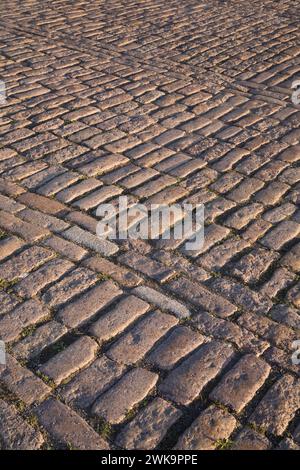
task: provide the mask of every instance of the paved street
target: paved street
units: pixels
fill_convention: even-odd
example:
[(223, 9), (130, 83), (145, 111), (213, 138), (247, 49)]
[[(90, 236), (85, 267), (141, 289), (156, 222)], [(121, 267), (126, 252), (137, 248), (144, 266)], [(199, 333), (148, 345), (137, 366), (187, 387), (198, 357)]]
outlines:
[[(300, 78), (300, 8), (298, 0), (210, 0), (102, 0), (0, 1), (0, 45), (2, 52), (0, 77), (6, 88), (6, 100), (0, 106), (0, 338), (6, 346), (6, 365), (0, 365), (0, 449), (300, 449), (300, 355), (294, 342), (300, 339), (300, 107), (292, 98), (292, 83)], [(205, 245), (194, 252), (186, 249), (184, 240), (101, 240), (96, 234), (96, 208), (103, 203), (117, 204), (120, 195), (127, 196), (131, 204), (184, 203), (205, 204)]]

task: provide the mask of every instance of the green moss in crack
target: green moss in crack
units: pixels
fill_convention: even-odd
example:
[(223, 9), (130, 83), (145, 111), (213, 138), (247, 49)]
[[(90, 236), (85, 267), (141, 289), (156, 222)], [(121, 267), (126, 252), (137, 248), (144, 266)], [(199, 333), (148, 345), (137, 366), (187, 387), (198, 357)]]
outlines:
[(11, 293), (14, 286), (18, 281), (18, 279), (14, 279), (10, 281), (4, 279), (0, 279), (0, 289), (4, 289), (5, 290), (9, 293)]
[(107, 439), (108, 439), (111, 437), (112, 433), (112, 428), (111, 424), (103, 419), (102, 419), (98, 421), (96, 426), (97, 428), (98, 433), (103, 437)]
[(229, 450), (232, 446), (233, 442), (231, 440), (227, 439), (220, 439), (216, 441), (215, 445), (215, 449), (218, 450)]
[(7, 237), (7, 233), (1, 230), (0, 231), (0, 240), (1, 240)]

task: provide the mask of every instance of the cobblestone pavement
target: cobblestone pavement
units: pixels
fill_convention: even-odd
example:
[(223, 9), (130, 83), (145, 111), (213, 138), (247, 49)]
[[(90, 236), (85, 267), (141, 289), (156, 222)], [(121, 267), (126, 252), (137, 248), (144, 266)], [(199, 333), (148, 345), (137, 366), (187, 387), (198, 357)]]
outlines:
[[(6, 83), (7, 101), (1, 108), (0, 187), (0, 336), (7, 346), (7, 366), (0, 369), (0, 447), (7, 449), (73, 448), (80, 449), (238, 449), (300, 449), (300, 365), (292, 364), (293, 341), (300, 338), (300, 206), (300, 108), (291, 102), (291, 83), (300, 76), (299, 0), (214, 1), (176, 0), (10, 1), (2, 0), (0, 20), (2, 59), (1, 79)], [(205, 246), (192, 254), (179, 243), (154, 241), (103, 242), (95, 236), (97, 205), (105, 201), (117, 201), (119, 194), (128, 195), (132, 201), (205, 203), (206, 213)]]

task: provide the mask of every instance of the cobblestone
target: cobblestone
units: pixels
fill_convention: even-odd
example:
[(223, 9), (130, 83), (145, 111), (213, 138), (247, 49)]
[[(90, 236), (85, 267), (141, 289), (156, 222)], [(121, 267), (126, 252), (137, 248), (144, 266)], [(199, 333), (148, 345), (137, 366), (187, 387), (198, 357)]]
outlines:
[(194, 353), (180, 365), (172, 371), (169, 374), (159, 387), (161, 393), (168, 398), (173, 400), (177, 403), (186, 405), (192, 402), (201, 392), (204, 387), (219, 374), (224, 367), (226, 367), (234, 355), (233, 349), (227, 344), (215, 341), (204, 345)]
[(19, 416), (16, 409), (2, 400), (0, 400), (0, 411), (1, 423), (0, 427), (1, 437), (4, 444), (4, 448), (10, 450), (37, 450), (40, 448), (44, 441), (42, 434), (38, 431), (37, 431)]
[(198, 417), (181, 437), (177, 443), (176, 448), (183, 450), (215, 450), (217, 447), (219, 442), (228, 438), (234, 429), (236, 424), (235, 418), (226, 411), (218, 408), (213, 405), (207, 409)]
[(203, 336), (184, 326), (179, 326), (172, 331), (168, 338), (155, 348), (152, 353), (148, 356), (147, 360), (151, 363), (160, 368), (165, 370), (169, 370), (173, 368), (179, 360), (201, 345), (206, 340)]
[(57, 318), (62, 322), (69, 327), (74, 328), (81, 324), (83, 322), (88, 320), (101, 309), (113, 301), (116, 297), (123, 292), (111, 281), (107, 281), (97, 286), (94, 287), (86, 293), (82, 295), (79, 299), (72, 302), (60, 310)]
[(157, 374), (155, 374), (146, 370), (137, 368), (132, 370), (123, 376), (114, 386), (98, 399), (93, 407), (93, 413), (103, 418), (113, 424), (120, 423), (126, 416), (127, 411), (141, 401), (155, 385), (158, 378)]
[(21, 333), (25, 328), (35, 324), (49, 316), (49, 312), (44, 304), (38, 300), (34, 299), (30, 299), (18, 306), (13, 310), (5, 315), (0, 319), (0, 323), (1, 339), (8, 342), (17, 339)]
[(5, 262), (1, 264), (0, 271), (0, 278), (10, 281), (18, 277), (21, 277), (25, 274), (36, 268), (44, 262), (48, 261), (53, 255), (53, 252), (47, 249), (41, 248), (36, 245), (21, 252), (20, 254), (16, 255)]
[(260, 359), (250, 355), (245, 355), (224, 377), (219, 384), (210, 395), (211, 399), (229, 406), (235, 411), (240, 412), (253, 397), (257, 391), (263, 384), (267, 378), (270, 371), (270, 366)]
[(42, 401), (45, 397), (51, 393), (51, 388), (44, 383), (40, 378), (26, 368), (21, 366), (10, 354), (6, 354), (7, 365), (5, 369), (1, 365), (0, 372), (0, 380), (7, 388), (11, 392), (17, 396), (21, 400), (29, 406), (35, 402)]
[(39, 327), (30, 335), (21, 340), (17, 344), (13, 349), (13, 353), (19, 358), (23, 360), (28, 360), (33, 358), (38, 355), (46, 348), (50, 346), (57, 341), (63, 336), (67, 333), (67, 329), (62, 325), (55, 321), (51, 321)]
[(149, 314), (141, 320), (134, 327), (111, 346), (107, 353), (108, 357), (119, 362), (126, 364), (131, 364), (136, 362), (141, 359), (162, 336), (171, 328), (176, 325), (177, 321), (173, 316), (156, 311)]
[(105, 391), (120, 377), (124, 369), (123, 365), (115, 363), (106, 357), (102, 356), (94, 361), (91, 365), (77, 374), (68, 384), (62, 387), (61, 393), (66, 402), (78, 408), (86, 409)]
[(55, 281), (61, 277), (69, 270), (74, 266), (72, 263), (65, 260), (59, 259), (55, 259), (43, 265), (43, 266), (27, 276), (22, 280), (18, 284), (15, 289), (16, 293), (22, 297), (29, 298), (34, 296), (43, 289), (46, 285), (51, 283)]
[(167, 433), (169, 428), (174, 424), (181, 415), (181, 412), (173, 406), (160, 398), (156, 398), (129, 423), (116, 438), (116, 444), (126, 449), (137, 449), (142, 450), (155, 448)]
[(285, 431), (295, 412), (299, 407), (300, 394), (299, 381), (288, 375), (286, 375), (279, 380), (268, 392), (250, 417), (250, 421), (256, 425), (275, 435), (280, 435)]
[(122, 300), (112, 309), (105, 313), (91, 326), (90, 331), (92, 335), (103, 341), (107, 341), (120, 333), (135, 320), (145, 313), (149, 309), (150, 305), (145, 302), (132, 295)]
[[(300, 332), (300, 256), (299, 107), (291, 101), (291, 83), (299, 79), (298, 12), (294, 0), (213, 1), (173, 0), (168, 3), (159, 0), (94, 2), (36, 2), (11, 0), (9, 10), (0, 4), (2, 65), (1, 78), (6, 84), (6, 103), (1, 104), (0, 195), (0, 338), (6, 342), (7, 364), (0, 366), (0, 447), (6, 449), (166, 449), (299, 449), (299, 366), (291, 361)], [(107, 240), (98, 238), (96, 207), (103, 202), (118, 206), (119, 195), (127, 196), (130, 204), (205, 204), (204, 247), (188, 252), (182, 240)]]
[(233, 443), (231, 447), (232, 450), (267, 450), (271, 448), (271, 444), (266, 437), (249, 428), (245, 428), (239, 432)]
[(41, 424), (49, 433), (56, 440), (62, 444), (67, 448), (70, 446), (75, 449), (82, 450), (94, 450), (109, 449), (108, 443), (101, 438), (82, 418), (62, 403), (52, 398), (40, 405), (36, 412), (36, 414)]
[(178, 293), (184, 298), (197, 306), (201, 307), (210, 311), (220, 317), (225, 318), (231, 315), (236, 311), (236, 307), (225, 299), (211, 292), (207, 289), (199, 284), (193, 283), (186, 279), (182, 278), (174, 281), (169, 284), (170, 289), (174, 292)]
[(81, 337), (66, 349), (56, 355), (40, 368), (41, 372), (52, 379), (57, 384), (61, 383), (65, 379), (73, 373), (74, 373), (86, 365), (93, 360), (97, 350), (97, 343), (89, 337)]
[(91, 271), (87, 270), (83, 268), (77, 268), (70, 273), (61, 280), (46, 290), (42, 296), (44, 302), (51, 307), (56, 307), (68, 301), (77, 294), (85, 290), (97, 281), (97, 276)]

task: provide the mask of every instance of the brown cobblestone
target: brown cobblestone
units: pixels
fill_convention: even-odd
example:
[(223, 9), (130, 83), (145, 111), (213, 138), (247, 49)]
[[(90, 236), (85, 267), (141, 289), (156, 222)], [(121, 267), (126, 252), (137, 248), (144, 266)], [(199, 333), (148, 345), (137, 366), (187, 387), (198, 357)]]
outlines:
[(68, 304), (68, 305), (61, 309), (57, 317), (60, 321), (70, 328), (74, 328), (88, 320), (102, 308), (106, 306), (123, 292), (111, 281), (107, 281), (94, 287), (86, 293), (85, 293), (78, 299)]
[(70, 300), (74, 296), (79, 293), (85, 290), (97, 281), (97, 276), (92, 272), (86, 269), (82, 268), (77, 268), (71, 272), (68, 276), (64, 277), (61, 281), (55, 284), (46, 290), (42, 296), (44, 302), (51, 307), (55, 307)]
[(43, 245), (52, 249), (58, 253), (68, 258), (72, 261), (79, 261), (86, 256), (87, 253), (88, 252), (81, 247), (72, 243), (72, 242), (65, 240), (57, 236), (53, 236), (43, 241)]
[(117, 335), (125, 329), (131, 323), (146, 312), (149, 308), (149, 304), (132, 295), (120, 301), (117, 306), (101, 316), (91, 327), (90, 330), (91, 334), (100, 340), (105, 341)]
[(18, 337), (25, 328), (32, 325), (46, 318), (50, 314), (45, 305), (40, 302), (41, 301), (35, 299), (31, 299), (21, 304), (9, 313), (4, 316), (0, 321), (1, 339), (8, 342), (12, 341), (18, 338)]
[(0, 261), (1, 261), (12, 254), (16, 251), (20, 249), (24, 244), (24, 242), (20, 239), (16, 237), (12, 236), (0, 241)]
[(15, 408), (2, 400), (0, 400), (0, 435), (6, 450), (38, 450), (42, 445), (44, 441), (42, 434), (31, 426), (24, 420), (20, 416)]
[(63, 336), (67, 333), (67, 329), (62, 325), (55, 321), (51, 321), (37, 328), (36, 328), (34, 332), (17, 343), (13, 348), (13, 352), (15, 356), (22, 360), (28, 360), (33, 358), (38, 355), (46, 348), (50, 346), (57, 341)]
[(174, 271), (165, 267), (159, 263), (139, 254), (135, 252), (129, 252), (121, 256), (117, 259), (122, 263), (140, 272), (153, 279), (163, 283), (164, 282), (174, 275)]
[(171, 291), (181, 296), (193, 304), (208, 310), (220, 317), (227, 317), (231, 315), (236, 311), (236, 307), (225, 299), (211, 292), (200, 284), (193, 283), (188, 280), (184, 278), (180, 278), (180, 279), (173, 281), (169, 284)]
[(126, 449), (136, 449), (143, 450), (155, 448), (167, 433), (169, 428), (174, 424), (181, 415), (181, 412), (172, 405), (158, 397), (156, 398), (148, 405), (127, 425), (125, 427), (117, 437), (116, 444)]
[(123, 267), (116, 264), (104, 258), (98, 256), (96, 257), (89, 258), (82, 263), (92, 270), (102, 274), (110, 277), (120, 284), (127, 287), (132, 287), (141, 283), (143, 281), (139, 276)]
[(278, 250), (284, 245), (295, 237), (300, 233), (300, 225), (294, 222), (290, 221), (283, 221), (277, 226), (269, 231), (262, 240), (261, 243), (271, 249)]
[(96, 342), (87, 336), (83, 336), (65, 349), (52, 358), (45, 364), (40, 369), (41, 372), (52, 379), (57, 385), (69, 376), (85, 366), (94, 359), (98, 346)]
[(46, 213), (50, 215), (55, 215), (59, 216), (59, 215), (67, 210), (67, 207), (59, 202), (49, 198), (39, 195), (27, 192), (18, 197), (18, 201), (34, 209), (36, 209)]
[(125, 364), (132, 364), (141, 359), (162, 336), (169, 330), (176, 325), (177, 321), (173, 316), (156, 311), (149, 314), (141, 320), (130, 331), (126, 333), (109, 348), (107, 355), (112, 359)]
[(4, 211), (0, 211), (0, 228), (19, 236), (24, 239), (28, 241), (36, 241), (50, 234), (47, 229), (35, 226), (30, 223), (23, 221), (17, 217), (8, 213)]
[(191, 425), (180, 438), (176, 445), (176, 449), (183, 450), (215, 450), (217, 447), (219, 442), (228, 438), (236, 426), (236, 419), (226, 411), (218, 408), (212, 405), (212, 406), (206, 409)]
[(257, 391), (263, 384), (267, 378), (270, 371), (270, 366), (260, 359), (250, 355), (245, 355), (223, 378), (210, 395), (211, 399), (229, 406), (237, 412), (241, 411), (253, 397)]
[(88, 408), (93, 402), (119, 378), (124, 370), (124, 366), (116, 363), (104, 356), (101, 356), (86, 368), (77, 374), (68, 384), (63, 386), (60, 392), (65, 400), (72, 406), (75, 406), (84, 409)]
[(204, 345), (187, 359), (180, 365), (172, 371), (169, 374), (159, 387), (159, 391), (166, 397), (182, 405), (187, 405), (197, 398), (204, 387), (220, 373), (223, 368), (227, 366), (230, 361), (234, 356), (234, 351), (230, 345), (216, 341), (213, 341)]
[(71, 445), (73, 448), (81, 450), (101, 450), (109, 448), (108, 443), (102, 439), (81, 417), (66, 406), (53, 398), (51, 398), (43, 403), (35, 412), (39, 421), (46, 430), (58, 441), (63, 443), (66, 448)]
[[(295, 449), (299, 448), (298, 389), (299, 366), (292, 363), (293, 341), (298, 339), (299, 323), (300, 145), (300, 112), (291, 100), (291, 85), (298, 75), (297, 12), (295, 1), (210, 2), (146, 0), (124, 4), (119, 0), (70, 2), (60, 1), (58, 9), (48, 2), (28, 5), (12, 0), (9, 10), (0, 6), (2, 25), (0, 43), (3, 54), (1, 77), (6, 85), (7, 100), (1, 108), (0, 193), (0, 335), (7, 344), (7, 366), (0, 366), (1, 398), (0, 446), (4, 448), (104, 449), (108, 448), (153, 449), (176, 446), (180, 449)], [(202, 249), (187, 252), (184, 240), (106, 240), (98, 238), (96, 207), (106, 201), (116, 206), (120, 194), (128, 196), (130, 205), (140, 201), (146, 205), (182, 203), (205, 204), (205, 240)], [(58, 390), (51, 391), (38, 369), (51, 365)], [(91, 412), (97, 403), (104, 406), (104, 418)], [(130, 376), (137, 373), (139, 392)], [(156, 395), (155, 384), (168, 390)], [(190, 413), (198, 408), (194, 421), (190, 426)], [(180, 405), (180, 410), (167, 401), (169, 397)], [(82, 352), (80, 340), (87, 344)], [(211, 405), (211, 398), (221, 405)]]
[(102, 417), (106, 420), (113, 424), (117, 424), (124, 420), (128, 411), (141, 401), (142, 401), (155, 385), (158, 378), (157, 374), (155, 374), (144, 369), (133, 369), (127, 373), (110, 389), (106, 392), (98, 399), (93, 407), (92, 413)]
[(38, 401), (42, 401), (51, 391), (51, 388), (46, 385), (43, 381), (26, 368), (21, 366), (10, 354), (6, 354), (7, 365), (2, 371), (0, 367), (0, 380), (6, 387), (9, 390), (17, 396), (21, 400), (28, 405)]
[(203, 336), (187, 327), (179, 326), (172, 331), (166, 340), (165, 340), (154, 349), (148, 357), (147, 361), (164, 370), (169, 370), (173, 368), (179, 360), (201, 345), (206, 340)]
[(278, 436), (283, 433), (299, 407), (300, 393), (300, 388), (299, 381), (289, 375), (285, 375), (278, 381), (274, 385), (267, 393), (250, 417), (251, 422), (269, 432)]
[(266, 437), (249, 428), (245, 428), (239, 432), (237, 436), (234, 440), (233, 444), (231, 447), (232, 450), (267, 450), (271, 448), (271, 444)]

